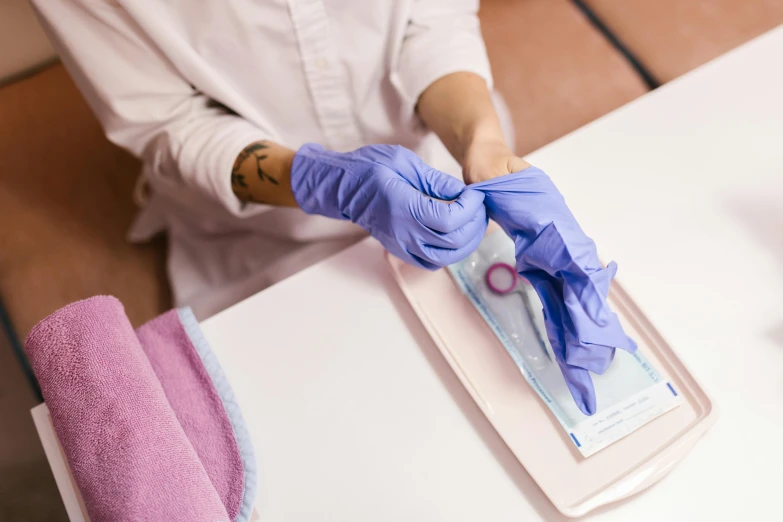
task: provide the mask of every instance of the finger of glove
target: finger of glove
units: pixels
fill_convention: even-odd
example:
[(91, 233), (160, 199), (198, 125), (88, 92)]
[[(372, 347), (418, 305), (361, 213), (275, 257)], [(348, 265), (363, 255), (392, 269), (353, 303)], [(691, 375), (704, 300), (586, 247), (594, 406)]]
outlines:
[(538, 168), (533, 166), (527, 168), (517, 172), (495, 177), (472, 184), (471, 187), (488, 192), (495, 191), (509, 193), (524, 193), (528, 192), (547, 193), (559, 193), (548, 175)]
[[(564, 281), (564, 299), (576, 323), (577, 317), (585, 317), (600, 327), (608, 325), (613, 315), (606, 301), (611, 283), (617, 269), (616, 263), (610, 263), (606, 268), (602, 267), (593, 241), (581, 232), (576, 224), (572, 227), (567, 224), (551, 223), (541, 231), (535, 239), (524, 251), (523, 260), (525, 264), (535, 266)], [(577, 329), (582, 325), (578, 322)]]
[(476, 232), (465, 245), (455, 249), (434, 247), (430, 245), (419, 245), (418, 249), (422, 258), (427, 260), (432, 263), (442, 267), (458, 262), (470, 255), (479, 245), (483, 238), (487, 223), (485, 219), (483, 222), (483, 229)]
[(409, 254), (413, 260), (410, 264), (430, 271), (434, 271), (443, 267), (438, 264), (432, 262), (419, 256), (413, 254)]
[(605, 269), (601, 265), (595, 253), (593, 259), (577, 259), (561, 273), (566, 284), (565, 294), (569, 307), (576, 306), (583, 309), (587, 317), (599, 326), (606, 325), (611, 318), (612, 313), (607, 303), (607, 299), (611, 283), (617, 270), (617, 263), (611, 262)]
[(597, 405), (595, 391), (590, 372), (582, 368), (571, 366), (562, 361), (558, 361), (563, 376), (567, 386), (578, 408), (586, 415), (591, 416), (597, 411)]
[(542, 304), (545, 325), (549, 341), (555, 355), (559, 359), (565, 361), (566, 353), (566, 347), (565, 332), (563, 326), (564, 309), (557, 280), (540, 270), (532, 270), (520, 274), (529, 281), (535, 290)]
[(394, 238), (384, 235), (377, 235), (376, 238), (384, 247), (388, 251), (400, 259), (411, 265), (428, 270), (435, 270), (439, 268), (439, 266), (419, 256), (412, 253), (402, 244)]
[(577, 337), (569, 318), (566, 316), (564, 323), (566, 346), (566, 356), (565, 361), (571, 366), (579, 367), (597, 374), (603, 374), (608, 368), (613, 360), (616, 351), (614, 346), (601, 344), (594, 344), (584, 343)]
[[(608, 343), (589, 344), (583, 341), (574, 325), (572, 314), (563, 298), (561, 293), (564, 286), (561, 281), (541, 271), (530, 271), (520, 274), (530, 280), (539, 295), (544, 307), (545, 323), (550, 343), (557, 356), (572, 366), (580, 367), (598, 374), (604, 373), (609, 366), (613, 359), (615, 351), (614, 346)], [(584, 315), (584, 311), (578, 306), (575, 313)], [(621, 341), (630, 341), (622, 332)], [(598, 327), (592, 324), (593, 332)]]
[(567, 386), (578, 408), (586, 415), (593, 415), (596, 410), (596, 401), (594, 388), (588, 371), (581, 368), (568, 365), (565, 360), (567, 348), (567, 338), (566, 311), (560, 293), (559, 282), (542, 271), (530, 271), (523, 275), (533, 285), (541, 300), (543, 307), (548, 338)]
[(637, 347), (636, 343), (625, 333), (616, 314), (612, 311), (607, 301), (610, 281), (617, 267), (612, 262), (606, 269), (600, 271), (602, 274), (591, 274), (590, 279), (597, 275), (596, 284), (584, 286), (579, 296), (568, 279), (564, 285), (564, 298), (574, 336), (578, 341), (578, 347), (568, 353), (568, 364), (580, 366), (599, 374), (607, 369), (601, 364), (584, 366), (594, 355), (602, 352), (606, 358), (615, 347), (634, 353)]
[(411, 210), (413, 215), (418, 222), (435, 231), (443, 233), (453, 232), (466, 225), (480, 214), (487, 214), (483, 204), (484, 196), (482, 192), (467, 189), (462, 192), (457, 199), (450, 203), (436, 200), (417, 192), (418, 196), (414, 199)]
[(465, 184), (460, 180), (434, 168), (424, 163), (419, 156), (412, 151), (402, 146), (380, 145), (372, 145), (355, 151), (366, 159), (383, 165), (395, 172), (417, 190), (431, 197), (448, 201), (456, 199), (465, 188)]
[(425, 165), (426, 169), (418, 174), (416, 180), (418, 184), (417, 188), (423, 193), (433, 198), (449, 201), (456, 200), (466, 188), (464, 182), (446, 173)]
[[(583, 368), (572, 366), (566, 363), (565, 356), (568, 350), (567, 341), (567, 326), (556, 319), (565, 319), (564, 307), (560, 307), (560, 312), (554, 312), (558, 307), (557, 297), (549, 295), (544, 306), (546, 320), (545, 323), (549, 340), (567, 386), (578, 408), (586, 415), (593, 415), (596, 410), (596, 399), (593, 384), (589, 372)], [(545, 312), (549, 306), (549, 313)]]
[(631, 353), (636, 351), (637, 345), (624, 331), (615, 313), (611, 312), (611, 317), (603, 326), (599, 326), (586, 317), (581, 307), (571, 307), (568, 312), (570, 326), (566, 360), (569, 364), (582, 367), (598, 374), (605, 372), (611, 362), (615, 352), (615, 348), (620, 348)]
[(473, 219), (464, 226), (451, 232), (445, 233), (439, 232), (430, 228), (419, 222), (420, 230), (418, 230), (419, 243), (437, 248), (452, 249), (458, 249), (477, 240), (480, 241), (483, 237), (487, 229), (488, 219), (484, 208), (480, 207)]

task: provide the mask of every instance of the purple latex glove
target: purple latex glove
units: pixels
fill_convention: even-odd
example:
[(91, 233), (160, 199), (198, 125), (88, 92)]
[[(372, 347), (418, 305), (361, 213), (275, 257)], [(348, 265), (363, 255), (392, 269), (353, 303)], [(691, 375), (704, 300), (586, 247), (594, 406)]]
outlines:
[(590, 416), (596, 411), (596, 398), (589, 372), (601, 374), (609, 367), (617, 347), (634, 353), (637, 345), (624, 332), (615, 313), (611, 310), (606, 301), (611, 281), (618, 268), (613, 261), (605, 268), (600, 264), (594, 242), (584, 234), (562, 196), (548, 176), (538, 168), (530, 167), (522, 171), (473, 184), (470, 188), (483, 192), (488, 213), (514, 241), (518, 273), (533, 285), (543, 304), (548, 337), (570, 391), (581, 411)]
[(371, 145), (346, 153), (327, 151), (315, 144), (306, 144), (295, 153), (291, 173), (291, 184), (295, 200), (305, 212), (340, 219), (347, 219), (359, 225), (380, 241), (387, 250), (408, 263), (431, 270), (459, 261), (471, 253), (479, 244), (488, 225), (483, 193), (465, 190), (464, 183), (423, 163), (415, 153), (401, 146)]

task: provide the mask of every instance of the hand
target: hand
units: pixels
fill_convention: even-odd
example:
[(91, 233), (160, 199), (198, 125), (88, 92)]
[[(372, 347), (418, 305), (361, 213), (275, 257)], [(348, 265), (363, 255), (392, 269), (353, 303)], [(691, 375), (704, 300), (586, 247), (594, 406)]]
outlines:
[(606, 303), (610, 283), (618, 267), (612, 262), (605, 269), (599, 262), (594, 242), (584, 234), (551, 179), (540, 169), (529, 167), (522, 171), (473, 184), (469, 188), (483, 192), (488, 213), (514, 241), (518, 272), (534, 286), (543, 304), (548, 336), (567, 384), (580, 410), (589, 416), (596, 412), (595, 392), (588, 371), (601, 375), (611, 363), (616, 347), (633, 353), (637, 346), (624, 332), (617, 317)]
[(472, 252), (481, 241), (487, 226), (487, 219), (482, 192), (466, 191), (462, 182), (425, 164), (411, 151), (400, 146), (380, 145), (367, 146), (348, 153), (328, 152), (318, 145), (306, 144), (294, 156), (291, 172), (291, 186), (296, 202), (305, 212), (340, 219), (348, 219), (364, 228), (394, 255), (416, 266), (433, 269), (457, 262)]
[(468, 185), (520, 171), (532, 166), (523, 159), (517, 156), (509, 149), (501, 135), (495, 138), (480, 140), (474, 140), (468, 148), (462, 162), (464, 179)]

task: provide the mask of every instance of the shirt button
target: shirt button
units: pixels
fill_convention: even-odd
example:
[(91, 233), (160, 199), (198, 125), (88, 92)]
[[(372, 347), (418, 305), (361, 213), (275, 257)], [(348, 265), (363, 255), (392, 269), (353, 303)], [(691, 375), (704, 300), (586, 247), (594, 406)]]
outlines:
[(319, 69), (324, 70), (328, 69), (330, 64), (328, 59), (324, 57), (319, 57), (316, 61), (316, 65)]

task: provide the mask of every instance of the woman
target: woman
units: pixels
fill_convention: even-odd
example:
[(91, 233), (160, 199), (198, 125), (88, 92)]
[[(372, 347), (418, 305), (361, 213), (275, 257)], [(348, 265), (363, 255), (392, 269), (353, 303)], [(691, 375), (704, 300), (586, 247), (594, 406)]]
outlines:
[[(490, 70), (477, 19), (478, 2), (470, 0), (167, 0), (90, 0), (65, 1), (35, 0), (34, 4), (65, 65), (104, 126), (109, 139), (141, 158), (144, 208), (130, 236), (139, 241), (165, 229), (170, 239), (169, 272), (176, 303), (189, 305), (203, 318), (350, 244), (366, 231), (404, 260), (431, 270), (459, 260), (475, 249), (486, 228), (488, 212), (516, 241), (519, 270), (534, 283), (544, 302), (553, 349), (584, 371), (605, 368), (616, 346), (632, 347), (604, 300), (615, 267), (601, 268), (592, 241), (582, 233), (550, 179), (510, 151), (492, 102)], [(459, 167), (443, 151), (444, 144)]]

